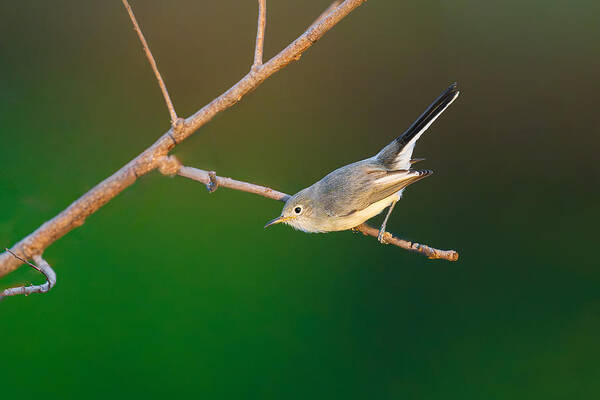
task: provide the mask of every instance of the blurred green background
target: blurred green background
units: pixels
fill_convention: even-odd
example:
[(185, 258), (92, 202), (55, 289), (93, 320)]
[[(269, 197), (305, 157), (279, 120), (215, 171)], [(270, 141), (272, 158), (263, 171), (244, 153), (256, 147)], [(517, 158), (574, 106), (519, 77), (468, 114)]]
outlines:
[[(600, 6), (597, 1), (369, 1), (340, 23), (297, 62), (276, 74), (232, 109), (222, 113), (173, 152), (186, 164), (293, 193), (317, 180), (334, 168), (370, 156), (404, 130), (450, 82), (458, 80), (462, 95), (419, 142), (415, 152), (436, 175), (409, 188), (387, 226), (405, 238), (461, 252), (458, 263), (435, 261), (346, 232), (308, 235), (280, 225), (263, 231), (263, 223), (279, 214), (282, 204), (253, 195), (224, 189), (209, 195), (201, 183), (149, 174), (48, 249), (45, 256), (58, 273), (58, 284), (50, 294), (5, 299), (0, 305), (0, 398), (162, 398), (166, 395), (210, 398), (541, 399), (599, 398), (600, 394), (600, 264), (597, 253), (600, 190), (599, 139)], [(169, 128), (169, 119), (158, 87), (120, 1), (0, 1), (0, 246), (11, 246), (143, 150)], [(257, 10), (256, 1), (132, 1), (180, 116), (190, 115), (245, 75), (252, 61)], [(329, 5), (328, 0), (310, 1), (269, 1), (265, 53), (269, 58), (294, 39)], [(35, 270), (23, 268), (0, 280), (0, 290), (22, 282), (42, 282)]]

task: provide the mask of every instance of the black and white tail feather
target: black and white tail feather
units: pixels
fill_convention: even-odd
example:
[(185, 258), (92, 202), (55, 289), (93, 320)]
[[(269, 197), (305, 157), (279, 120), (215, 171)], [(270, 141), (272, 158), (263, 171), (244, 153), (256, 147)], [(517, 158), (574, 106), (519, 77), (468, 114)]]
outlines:
[[(409, 170), (413, 161), (411, 159), (414, 148), (416, 142), (429, 127), (459, 95), (459, 91), (456, 83), (453, 83), (436, 99), (414, 123), (401, 135), (380, 151), (375, 157), (380, 162), (389, 170)], [(428, 171), (428, 175), (433, 172)]]
[(459, 95), (457, 84), (453, 83), (436, 99), (414, 123), (401, 135), (385, 147), (373, 158), (388, 171), (385, 175), (376, 179), (372, 184), (376, 191), (387, 194), (390, 190), (397, 190), (397, 198), (391, 202), (388, 211), (380, 228), (378, 238), (380, 242), (385, 243), (385, 230), (388, 219), (398, 199), (402, 197), (404, 189), (411, 184), (431, 175), (434, 171), (426, 170), (409, 170), (412, 164), (421, 160), (419, 159), (411, 159), (415, 144), (420, 137), (429, 127)]

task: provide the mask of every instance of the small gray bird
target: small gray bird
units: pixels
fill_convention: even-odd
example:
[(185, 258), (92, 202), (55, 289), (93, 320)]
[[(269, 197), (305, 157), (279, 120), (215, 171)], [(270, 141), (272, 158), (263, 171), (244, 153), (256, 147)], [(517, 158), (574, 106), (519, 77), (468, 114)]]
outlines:
[(319, 181), (290, 197), (284, 206), (281, 215), (267, 223), (264, 228), (282, 222), (305, 232), (322, 232), (339, 231), (354, 228), (380, 213), (389, 206), (387, 214), (379, 231), (378, 240), (383, 243), (387, 221), (397, 201), (401, 198), (403, 190), (409, 185), (432, 174), (431, 170), (411, 170), (411, 165), (424, 159), (411, 159), (415, 143), (428, 128), (459, 95), (456, 83), (452, 83), (405, 132), (385, 147), (373, 157), (344, 166), (330, 173)]

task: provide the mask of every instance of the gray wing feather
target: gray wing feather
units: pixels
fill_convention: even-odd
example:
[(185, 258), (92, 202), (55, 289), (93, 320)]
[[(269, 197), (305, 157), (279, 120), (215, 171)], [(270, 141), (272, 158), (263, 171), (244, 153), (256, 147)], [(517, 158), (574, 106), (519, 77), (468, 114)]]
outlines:
[(430, 175), (432, 171), (414, 171), (404, 170), (392, 171), (386, 170), (378, 161), (371, 159), (367, 159), (341, 168), (332, 172), (314, 185), (313, 189), (320, 200), (322, 206), (327, 215), (334, 217), (345, 216), (364, 209), (372, 204), (392, 195), (418, 180)]

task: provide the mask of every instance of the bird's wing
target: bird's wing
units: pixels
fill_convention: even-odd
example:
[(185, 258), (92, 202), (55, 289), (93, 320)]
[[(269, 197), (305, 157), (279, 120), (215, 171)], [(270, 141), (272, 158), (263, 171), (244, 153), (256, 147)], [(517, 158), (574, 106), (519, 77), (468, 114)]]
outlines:
[(367, 191), (360, 201), (355, 204), (355, 211), (359, 211), (402, 190), (411, 184), (433, 174), (433, 171), (429, 170), (401, 170), (397, 171), (387, 171), (376, 174), (378, 175), (370, 185), (371, 189)]
[(318, 193), (326, 213), (330, 216), (335, 217), (348, 216), (392, 195), (398, 192), (411, 184), (432, 174), (430, 170), (418, 171), (406, 170), (388, 171), (375, 164), (363, 161), (342, 168), (329, 175), (319, 182)]
[(409, 169), (411, 164), (411, 158), (416, 142), (429, 127), (457, 97), (459, 93), (456, 83), (453, 83), (436, 99), (414, 123), (401, 135), (384, 148), (375, 156), (377, 160), (391, 170)]

